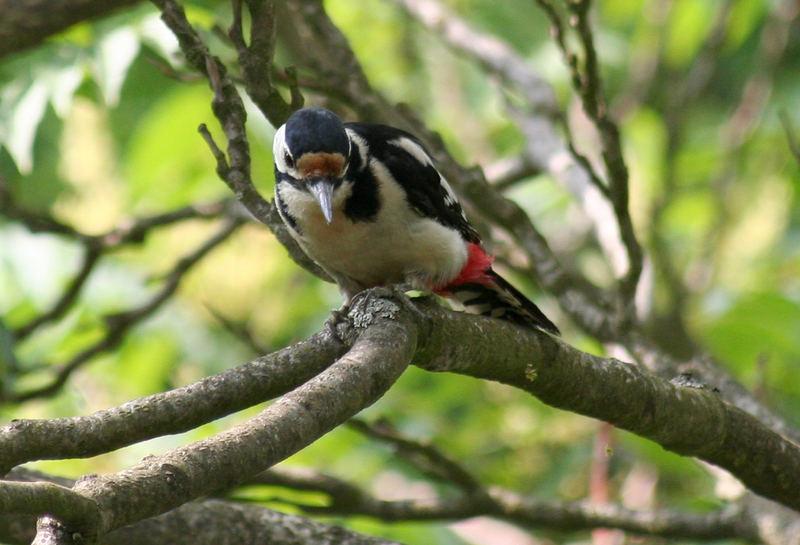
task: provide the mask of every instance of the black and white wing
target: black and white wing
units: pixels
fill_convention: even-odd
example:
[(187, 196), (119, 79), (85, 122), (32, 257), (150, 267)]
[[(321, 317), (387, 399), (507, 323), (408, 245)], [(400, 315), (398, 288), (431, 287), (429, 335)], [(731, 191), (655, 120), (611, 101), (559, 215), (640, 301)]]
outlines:
[(423, 217), (427, 217), (459, 231), (464, 239), (470, 242), (480, 243), (479, 235), (465, 217), (462, 208), (450, 186), (436, 168), (433, 160), (420, 141), (412, 135), (399, 129), (380, 124), (362, 123), (346, 123), (345, 126), (360, 156), (376, 161), (383, 165), (405, 192), (410, 206)]

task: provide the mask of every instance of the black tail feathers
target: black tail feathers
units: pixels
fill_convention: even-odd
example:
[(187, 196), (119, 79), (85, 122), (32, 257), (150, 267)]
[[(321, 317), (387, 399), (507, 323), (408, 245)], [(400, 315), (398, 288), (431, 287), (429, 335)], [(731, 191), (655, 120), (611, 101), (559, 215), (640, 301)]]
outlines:
[(452, 298), (462, 305), (467, 312), (503, 319), (524, 326), (538, 328), (557, 335), (561, 334), (556, 325), (551, 322), (537, 306), (503, 278), (491, 269), (485, 272), (492, 280), (489, 284), (467, 283), (448, 287), (448, 291), (452, 294)]

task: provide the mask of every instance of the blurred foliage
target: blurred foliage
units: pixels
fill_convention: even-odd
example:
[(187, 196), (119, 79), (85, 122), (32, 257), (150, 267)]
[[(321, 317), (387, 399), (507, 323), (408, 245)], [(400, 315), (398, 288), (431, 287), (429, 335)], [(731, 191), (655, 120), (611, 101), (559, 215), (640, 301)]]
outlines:
[[(607, 0), (596, 6), (597, 43), (611, 106), (620, 124), (631, 174), (632, 211), (640, 237), (655, 261), (655, 317), (676, 314), (687, 323), (690, 335), (787, 417), (800, 423), (800, 244), (799, 167), (789, 152), (780, 110), (800, 132), (800, 29), (792, 25), (784, 52), (770, 60), (768, 44), (783, 2), (762, 0), (707, 1)], [(195, 128), (206, 121), (215, 135), (208, 85), (185, 70), (172, 37), (149, 5), (77, 26), (37, 48), (0, 63), (0, 168), (19, 206), (46, 212), (86, 233), (101, 233), (130, 218), (223, 198), (229, 193), (214, 173), (214, 161)], [(208, 309), (248, 326), (261, 346), (274, 350), (316, 331), (339, 301), (337, 290), (302, 271), (265, 229), (255, 225), (243, 229), (190, 272), (172, 302), (130, 334), (118, 349), (85, 365), (56, 397), (1, 409), (3, 419), (83, 414), (192, 381), (254, 356)], [(386, 418), (411, 437), (435, 443), (486, 481), (523, 492), (571, 500), (585, 498), (596, 422), (547, 407), (511, 388), (452, 375), (433, 375), (412, 368), (366, 416)], [(210, 233), (209, 221), (184, 222), (152, 233), (143, 243), (105, 256), (67, 315), (13, 348), (7, 332), (48, 309), (80, 265), (80, 249), (65, 237), (33, 233), (0, 216), (0, 358), (6, 388), (35, 385), (49, 372), (39, 364), (63, 361), (101, 335), (102, 315), (136, 306), (152, 289), (153, 282)], [(372, 82), (393, 100), (406, 102), (419, 111), (464, 163), (485, 165), (518, 152), (524, 140), (504, 109), (504, 94), (476, 63), (452, 53), (441, 40), (413, 22), (394, 4), (380, 0), (327, 0), (328, 11), (348, 37)], [(530, 1), (449, 0), (448, 5), (477, 28), (503, 38), (553, 84), (566, 110), (575, 110), (567, 75), (542, 13)], [(423, 484), (424, 477), (384, 446), (340, 428), (289, 460), (354, 480), (379, 493)], [(628, 434), (619, 433), (610, 451), (612, 495), (617, 498), (638, 463), (657, 474), (657, 503), (702, 509), (717, 502), (708, 476), (694, 463)], [(541, 175), (511, 190), (552, 243), (594, 282), (609, 284), (611, 276), (591, 240), (588, 224), (563, 188)], [(117, 470), (147, 455), (217, 431), (254, 413), (257, 407), (176, 437), (162, 438), (89, 460), (41, 463), (43, 469), (65, 475)], [(411, 542), (462, 543), (443, 526), (354, 521), (354, 528)], [(271, 128), (254, 110), (249, 118), (254, 178), (263, 194), (271, 193)], [(212, 23), (230, 19), (225, 2), (189, 2), (189, 13), (224, 59), (234, 54), (210, 32)], [(597, 353), (603, 347), (565, 326), (566, 340)], [(593, 159), (592, 136), (579, 135), (588, 156)], [(563, 324), (551, 302), (543, 301), (547, 313)], [(286, 52), (279, 51), (279, 65), (293, 62)]]

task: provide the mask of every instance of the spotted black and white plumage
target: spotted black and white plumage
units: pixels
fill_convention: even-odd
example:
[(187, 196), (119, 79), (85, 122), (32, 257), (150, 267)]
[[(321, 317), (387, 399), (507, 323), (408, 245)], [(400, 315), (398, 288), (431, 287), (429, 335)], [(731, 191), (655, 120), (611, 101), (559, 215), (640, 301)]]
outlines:
[(537, 307), (491, 268), (492, 259), (482, 248), (479, 235), (467, 220), (454, 193), (419, 140), (407, 132), (385, 125), (366, 123), (344, 123), (333, 113), (320, 107), (296, 111), (276, 133), (273, 146), (275, 161), (275, 199), (281, 217), (304, 251), (336, 280), (347, 302), (358, 292), (369, 287), (402, 283), (454, 299), (469, 312), (491, 316), (555, 333), (559, 330)]

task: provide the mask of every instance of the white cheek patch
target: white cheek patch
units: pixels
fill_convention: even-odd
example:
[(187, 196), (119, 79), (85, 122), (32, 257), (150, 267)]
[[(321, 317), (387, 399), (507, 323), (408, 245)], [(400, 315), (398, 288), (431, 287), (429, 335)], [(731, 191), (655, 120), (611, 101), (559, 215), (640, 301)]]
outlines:
[(319, 206), (310, 194), (297, 188), (289, 183), (280, 183), (276, 185), (276, 193), (286, 210), (293, 220), (299, 222), (308, 211), (312, 209), (312, 206)]
[(284, 161), (285, 135), (285, 123), (276, 131), (273, 141), (273, 154), (275, 163), (278, 165), (280, 171), (286, 172), (286, 165)]
[[(276, 186), (276, 191), (286, 210), (298, 224), (301, 230), (305, 230), (309, 222), (319, 223), (323, 221), (322, 211), (318, 203), (310, 193), (289, 183), (281, 183)], [(343, 209), (346, 201), (352, 193), (352, 182), (345, 181), (335, 189), (332, 203), (334, 222), (343, 220)]]
[(287, 165), (285, 159), (287, 151), (285, 143), (285, 123), (277, 130), (273, 140), (273, 155), (275, 164), (278, 170), (291, 176), (297, 178), (296, 169)]
[(342, 212), (347, 199), (352, 195), (353, 182), (345, 179), (339, 186), (335, 188), (333, 195), (333, 207), (334, 213)]

